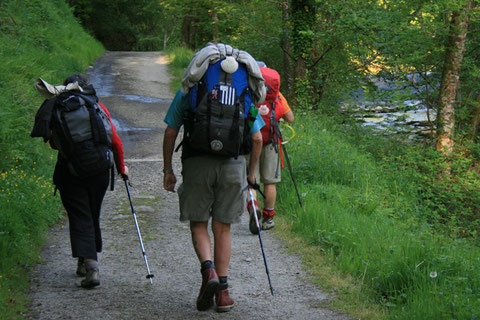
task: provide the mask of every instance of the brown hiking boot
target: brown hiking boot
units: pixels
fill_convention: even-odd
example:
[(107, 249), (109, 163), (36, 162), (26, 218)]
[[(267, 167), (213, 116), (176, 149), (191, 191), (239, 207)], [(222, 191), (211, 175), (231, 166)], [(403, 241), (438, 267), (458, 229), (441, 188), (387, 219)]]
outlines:
[(202, 271), (202, 285), (200, 289), (199, 295), (197, 299), (197, 309), (200, 311), (204, 311), (210, 308), (213, 304), (213, 297), (215, 293), (218, 289), (220, 284), (219, 279), (216, 273), (214, 268), (209, 268)]
[(88, 289), (94, 288), (96, 286), (100, 285), (99, 272), (99, 270), (97, 269), (91, 269), (87, 271), (86, 278), (81, 281), (81, 287)]
[(234, 305), (234, 301), (229, 295), (228, 289), (218, 291), (215, 295), (215, 299), (217, 307), (217, 312), (228, 312), (232, 309)]

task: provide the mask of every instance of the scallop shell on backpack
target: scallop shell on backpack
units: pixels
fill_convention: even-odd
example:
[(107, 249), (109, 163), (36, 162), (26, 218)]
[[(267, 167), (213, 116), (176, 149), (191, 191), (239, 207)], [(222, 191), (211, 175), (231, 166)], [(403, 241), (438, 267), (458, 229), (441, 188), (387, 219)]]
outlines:
[(232, 74), (238, 69), (238, 63), (233, 57), (229, 56), (228, 55), (221, 63), (221, 67), (223, 71), (227, 73)]

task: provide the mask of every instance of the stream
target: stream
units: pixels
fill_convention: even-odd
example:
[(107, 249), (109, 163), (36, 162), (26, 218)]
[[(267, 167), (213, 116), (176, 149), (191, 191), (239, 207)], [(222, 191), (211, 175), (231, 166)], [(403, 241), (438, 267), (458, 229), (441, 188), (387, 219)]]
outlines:
[[(350, 94), (354, 102), (342, 103), (340, 110), (344, 113), (348, 114), (359, 123), (365, 127), (371, 128), (375, 131), (386, 135), (395, 134), (406, 134), (410, 140), (416, 140), (431, 134), (432, 125), (435, 121), (436, 115), (434, 110), (428, 110), (421, 99), (410, 99), (391, 101), (387, 101), (382, 98), (373, 100), (366, 98), (363, 89), (357, 89)], [(414, 95), (419, 94), (424, 90), (424, 87), (415, 88), (411, 86), (402, 86), (383, 80), (372, 81), (378, 92), (384, 95), (394, 95), (396, 90), (401, 90), (403, 93), (408, 92)]]

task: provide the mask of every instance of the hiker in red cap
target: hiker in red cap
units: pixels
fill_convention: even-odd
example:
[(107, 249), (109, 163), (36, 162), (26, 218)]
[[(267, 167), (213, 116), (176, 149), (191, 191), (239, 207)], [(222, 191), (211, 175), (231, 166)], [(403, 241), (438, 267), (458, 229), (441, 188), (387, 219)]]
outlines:
[[(281, 141), (279, 131), (279, 122), (281, 119), (290, 123), (294, 121), (294, 117), (293, 113), (284, 97), (280, 92), (280, 75), (276, 70), (266, 67), (260, 67), (267, 91), (266, 98), (263, 104), (257, 105), (260, 114), (265, 122), (265, 126), (261, 130), (263, 145), (261, 154), (255, 173), (256, 180), (264, 185), (264, 209), (260, 211), (257, 200), (254, 200), (258, 219), (262, 218), (262, 222), (261, 226), (262, 230), (267, 230), (274, 227), (274, 222), (273, 220), (275, 213), (274, 209), (276, 200), (276, 183), (281, 182), (281, 168), (283, 168)], [(255, 222), (252, 202), (248, 200), (247, 209), (250, 215), (249, 229), (251, 233), (256, 234), (258, 233)], [(262, 211), (262, 217), (259, 216)]]

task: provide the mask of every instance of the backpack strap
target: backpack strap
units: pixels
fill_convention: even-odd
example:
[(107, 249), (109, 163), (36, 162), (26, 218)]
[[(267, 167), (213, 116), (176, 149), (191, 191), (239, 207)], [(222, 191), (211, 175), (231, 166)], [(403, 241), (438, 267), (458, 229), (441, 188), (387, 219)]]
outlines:
[(211, 134), (210, 130), (211, 118), (211, 98), (207, 98), (207, 122), (206, 131), (207, 143), (209, 147), (210, 151), (211, 149), (211, 145), (209, 142), (211, 138), (210, 134)]
[(92, 136), (95, 143), (96, 144), (101, 144), (108, 145), (107, 133), (103, 123), (100, 123), (101, 119), (100, 121), (95, 115), (95, 113), (99, 113), (102, 112), (101, 107), (100, 105), (96, 104), (92, 106), (86, 104), (88, 112), (89, 112), (90, 120), (92, 128)]
[(114, 169), (115, 166), (113, 165), (110, 169), (110, 190), (113, 191), (114, 191), (115, 176)]
[(89, 113), (90, 120), (92, 132), (92, 137), (95, 144), (99, 144), (101, 141), (100, 135), (101, 135), (100, 131), (101, 131), (100, 127), (95, 116), (95, 112), (94, 107), (90, 106), (86, 106)]
[(245, 105), (244, 104), (245, 90), (244, 91), (235, 104), (235, 111), (234, 116), (232, 120), (231, 130), (230, 131), (229, 138), (236, 142), (235, 151), (236, 149), (235, 159), (237, 158), (240, 152), (241, 145), (238, 138), (237, 138), (240, 134), (239, 126), (240, 116), (240, 107)]
[(276, 131), (276, 122), (277, 124), (276, 118), (275, 105), (275, 101), (273, 101), (271, 106), (270, 121), (270, 126), (269, 143), (272, 143), (274, 147), (276, 152), (278, 153), (277, 143), (278, 141)]

